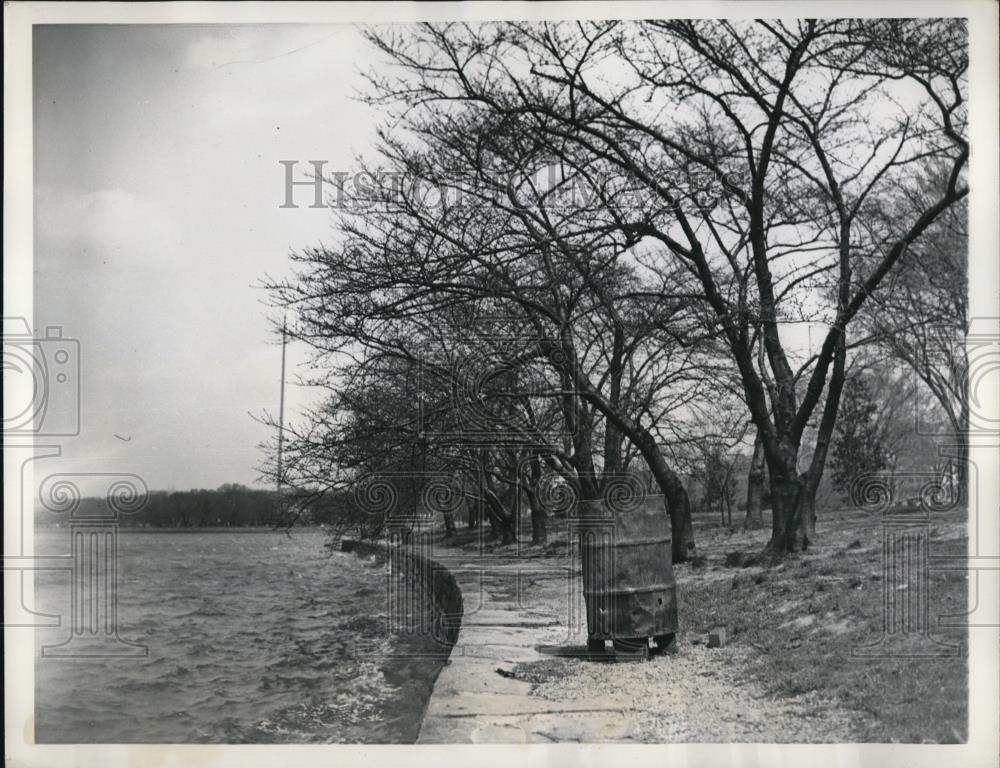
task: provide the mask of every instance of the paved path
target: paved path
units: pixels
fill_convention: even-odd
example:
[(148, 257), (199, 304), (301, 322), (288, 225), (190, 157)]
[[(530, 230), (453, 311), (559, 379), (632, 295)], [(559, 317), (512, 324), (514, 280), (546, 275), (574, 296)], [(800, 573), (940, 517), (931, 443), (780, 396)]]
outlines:
[[(580, 631), (582, 602), (572, 598), (571, 591), (579, 588), (579, 574), (555, 558), (528, 562), (492, 557), (475, 560), (448, 556), (434, 558), (451, 570), (463, 592), (464, 616), (458, 640), (436, 683), (417, 743), (549, 742), (555, 740), (576, 740), (585, 735), (600, 741), (627, 739), (628, 724), (624, 709), (600, 695), (556, 702), (532, 694), (534, 683), (503, 675), (516, 675), (521, 665), (554, 660), (536, 649), (540, 645), (564, 645), (570, 642), (583, 643), (587, 633)], [(570, 605), (576, 610), (575, 621), (571, 620)]]

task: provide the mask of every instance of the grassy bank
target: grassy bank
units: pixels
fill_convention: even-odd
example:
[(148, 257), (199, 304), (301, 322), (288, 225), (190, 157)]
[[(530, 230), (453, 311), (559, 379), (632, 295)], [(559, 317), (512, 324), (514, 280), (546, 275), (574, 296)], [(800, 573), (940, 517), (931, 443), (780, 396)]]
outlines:
[[(941, 650), (913, 633), (899, 633), (878, 648), (883, 657), (854, 657), (851, 652), (879, 641), (883, 631), (885, 570), (883, 566), (881, 518), (848, 509), (820, 515), (818, 544), (806, 554), (796, 555), (776, 567), (740, 566), (741, 554), (758, 553), (768, 537), (767, 530), (730, 532), (716, 525), (696, 525), (699, 548), (705, 563), (676, 566), (683, 637), (695, 640), (715, 626), (727, 627), (732, 645), (753, 649), (743, 673), (777, 696), (795, 696), (814, 691), (862, 714), (858, 740), (872, 742), (965, 742), (967, 730), (967, 633), (965, 628), (941, 627), (938, 616), (963, 614), (967, 606), (968, 575), (961, 571), (930, 571), (928, 589), (930, 634), (938, 641), (954, 645), (956, 653), (950, 657), (919, 657), (911, 654)], [(938, 514), (930, 521), (930, 556), (965, 555), (967, 540), (965, 511)], [(920, 589), (918, 584), (902, 584), (891, 578), (889, 591), (903, 597), (907, 590)]]

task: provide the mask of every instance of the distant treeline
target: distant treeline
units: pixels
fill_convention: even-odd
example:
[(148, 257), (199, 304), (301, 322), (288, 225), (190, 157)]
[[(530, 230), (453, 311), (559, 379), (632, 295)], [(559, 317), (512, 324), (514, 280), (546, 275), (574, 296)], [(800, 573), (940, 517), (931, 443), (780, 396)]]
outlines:
[[(279, 504), (275, 491), (249, 488), (238, 484), (225, 484), (214, 490), (200, 489), (181, 491), (152, 491), (144, 505), (136, 511), (118, 515), (117, 522), (124, 527), (172, 528), (277, 526), (290, 523), (294, 514), (287, 511), (291, 505), (288, 496)], [(108, 501), (102, 497), (81, 497), (73, 517), (100, 517), (109, 513)], [(35, 518), (40, 525), (66, 524), (67, 516), (39, 507)], [(307, 511), (294, 520), (296, 525), (318, 524), (322, 515)]]

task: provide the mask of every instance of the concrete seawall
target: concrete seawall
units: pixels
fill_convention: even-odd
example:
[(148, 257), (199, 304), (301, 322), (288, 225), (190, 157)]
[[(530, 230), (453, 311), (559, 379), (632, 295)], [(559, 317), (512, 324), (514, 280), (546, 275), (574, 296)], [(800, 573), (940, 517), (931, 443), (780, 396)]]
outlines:
[(463, 616), (463, 602), (462, 591), (448, 569), (437, 561), (406, 547), (344, 539), (341, 543), (341, 551), (355, 554), (362, 557), (376, 557), (387, 562), (389, 567), (388, 594), (389, 630), (404, 632), (421, 632), (429, 635), (434, 639), (444, 655), (449, 653), (459, 634)]

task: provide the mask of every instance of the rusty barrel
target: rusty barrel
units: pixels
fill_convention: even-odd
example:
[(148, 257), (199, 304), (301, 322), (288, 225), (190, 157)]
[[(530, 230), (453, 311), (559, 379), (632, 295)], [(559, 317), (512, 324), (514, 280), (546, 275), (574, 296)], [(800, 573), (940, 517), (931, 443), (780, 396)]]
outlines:
[(583, 589), (588, 621), (588, 633), (591, 640), (639, 639), (673, 634), (677, 629), (676, 585), (672, 569), (671, 534), (670, 520), (662, 496), (645, 496), (639, 499), (621, 504), (609, 504), (602, 501), (586, 501), (581, 503), (579, 530), (583, 578)]

